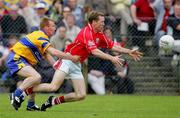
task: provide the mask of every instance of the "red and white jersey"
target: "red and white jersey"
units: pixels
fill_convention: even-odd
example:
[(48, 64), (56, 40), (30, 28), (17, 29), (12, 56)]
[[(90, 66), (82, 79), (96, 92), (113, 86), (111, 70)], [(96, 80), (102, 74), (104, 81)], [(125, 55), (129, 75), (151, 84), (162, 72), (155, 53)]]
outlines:
[(92, 26), (89, 24), (81, 30), (75, 39), (73, 43), (70, 44), (66, 47), (65, 52), (67, 52), (73, 55), (77, 55), (80, 56), (80, 62), (83, 62), (91, 53), (91, 51), (99, 47), (104, 48), (112, 49), (111, 48), (113, 47), (114, 43), (111, 39), (107, 38), (107, 36), (103, 35), (105, 34), (101, 32), (95, 33)]

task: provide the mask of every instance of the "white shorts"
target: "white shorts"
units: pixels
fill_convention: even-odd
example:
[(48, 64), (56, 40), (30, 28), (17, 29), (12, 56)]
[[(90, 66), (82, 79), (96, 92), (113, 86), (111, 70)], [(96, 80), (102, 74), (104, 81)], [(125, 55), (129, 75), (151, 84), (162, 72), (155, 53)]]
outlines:
[(68, 60), (61, 59), (63, 60), (59, 60), (54, 64), (54, 68), (55, 68), (62, 71), (67, 74), (66, 79), (84, 79), (83, 75), (81, 71), (81, 64), (79, 63), (73, 63), (72, 61)]

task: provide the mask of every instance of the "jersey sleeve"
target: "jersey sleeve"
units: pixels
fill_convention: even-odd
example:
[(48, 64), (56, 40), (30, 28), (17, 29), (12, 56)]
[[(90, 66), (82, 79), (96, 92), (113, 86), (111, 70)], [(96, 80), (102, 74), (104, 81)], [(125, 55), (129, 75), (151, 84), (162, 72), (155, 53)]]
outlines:
[(40, 43), (40, 45), (42, 49), (43, 53), (44, 53), (49, 46), (51, 46), (51, 42), (50, 44), (49, 39), (43, 37), (39, 37), (38, 39)]

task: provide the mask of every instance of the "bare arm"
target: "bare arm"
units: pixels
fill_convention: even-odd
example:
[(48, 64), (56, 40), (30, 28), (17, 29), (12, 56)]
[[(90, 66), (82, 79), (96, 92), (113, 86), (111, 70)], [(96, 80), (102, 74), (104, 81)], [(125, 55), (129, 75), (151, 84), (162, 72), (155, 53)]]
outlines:
[(111, 50), (116, 52), (121, 53), (128, 54), (132, 52), (132, 50), (125, 48), (124, 48), (120, 46), (114, 45)]
[(96, 56), (102, 59), (109, 60), (114, 64), (119, 66), (123, 65), (122, 64), (120, 57), (121, 56), (113, 56), (105, 53), (98, 49), (94, 49), (94, 51), (93, 49), (91, 53)]
[(50, 46), (51, 47), (48, 47), (46, 51), (52, 55), (53, 56), (55, 56), (59, 58), (71, 60), (74, 62), (80, 61), (79, 60), (79, 56), (72, 56), (71, 54), (67, 54), (54, 48)]
[(56, 61), (55, 60), (49, 53), (46, 53), (45, 58), (49, 63), (53, 66)]
[(141, 56), (142, 58), (143, 53), (142, 53), (137, 50), (132, 50), (125, 48), (124, 48), (120, 46), (114, 45), (111, 50), (117, 52), (127, 54), (132, 57), (135, 61), (138, 60), (140, 60)]
[(94, 49), (93, 51), (92, 49), (92, 54), (100, 58), (107, 60), (112, 60), (113, 56), (110, 55), (105, 53), (98, 49)]

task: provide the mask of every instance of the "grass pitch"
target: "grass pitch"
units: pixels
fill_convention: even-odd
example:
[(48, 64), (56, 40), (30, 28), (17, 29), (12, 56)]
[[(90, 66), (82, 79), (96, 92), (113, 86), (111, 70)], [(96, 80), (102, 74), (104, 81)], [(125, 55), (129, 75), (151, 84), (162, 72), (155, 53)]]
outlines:
[[(10, 104), (9, 100), (8, 99), (8, 94), (0, 94), (0, 118), (180, 118), (180, 97), (178, 96), (150, 96), (118, 95), (107, 95), (103, 96), (93, 95), (88, 95), (86, 99), (83, 101), (63, 104), (55, 106), (50, 109), (49, 110), (48, 108), (46, 112), (34, 112), (26, 111), (26, 105), (27, 101), (23, 102), (22, 107), (17, 111), (14, 110)], [(36, 102), (39, 106), (48, 98), (49, 94), (38, 94), (36, 97)]]

